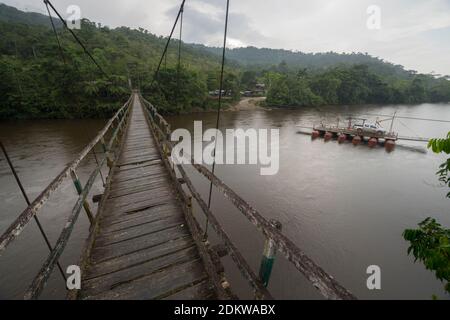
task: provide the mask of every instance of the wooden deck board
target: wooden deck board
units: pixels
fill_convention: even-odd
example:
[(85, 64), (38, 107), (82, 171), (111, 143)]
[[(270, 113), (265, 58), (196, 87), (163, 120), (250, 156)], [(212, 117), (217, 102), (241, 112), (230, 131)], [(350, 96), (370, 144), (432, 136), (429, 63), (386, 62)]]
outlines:
[(104, 196), (105, 200), (99, 211), (99, 224), (82, 279), (82, 288), (78, 296), (82, 299), (214, 299), (214, 293), (194, 242), (186, 223), (184, 215), (169, 176), (163, 164), (158, 150), (145, 118), (139, 99), (135, 96), (128, 126), (119, 157), (113, 170), (108, 191)]

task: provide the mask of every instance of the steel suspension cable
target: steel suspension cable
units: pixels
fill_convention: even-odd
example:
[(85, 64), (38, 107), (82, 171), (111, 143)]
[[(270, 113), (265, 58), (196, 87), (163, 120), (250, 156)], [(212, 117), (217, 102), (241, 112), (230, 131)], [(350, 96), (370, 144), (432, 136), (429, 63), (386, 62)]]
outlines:
[(184, 8), (184, 4), (181, 9), (180, 24), (179, 38), (178, 55), (177, 77), (177, 84), (178, 98), (180, 98), (180, 81), (181, 61), (181, 54), (182, 40), (183, 20)]
[[(214, 175), (215, 171), (216, 161), (217, 135), (217, 132), (219, 128), (220, 122), (220, 117), (222, 100), (223, 82), (225, 61), (226, 49), (227, 36), (228, 28), (229, 6), (229, 0), (227, 0), (226, 8), (225, 25), (223, 44), (222, 56), (221, 67), (220, 79), (219, 88), (219, 93), (217, 114), (216, 123), (216, 132), (214, 144), (213, 159), (214, 159), (212, 167), (212, 174)], [(208, 210), (211, 206), (212, 193), (213, 183), (211, 180), (210, 184), (208, 200)], [(204, 236), (204, 240), (206, 240), (208, 235), (209, 220), (210, 219), (206, 218), (206, 222)]]
[(182, 7), (181, 10), (180, 24), (179, 37), (178, 55), (178, 71), (180, 70), (181, 64), (181, 54), (182, 40), (183, 22), (184, 7)]
[(168, 39), (167, 40), (164, 50), (159, 62), (156, 70), (153, 77), (150, 87), (151, 88), (156, 80), (159, 73), (160, 68), (165, 57), (167, 53), (167, 50), (178, 22), (182, 13), (186, 0), (183, 0), (174, 23), (170, 34)]
[[(450, 123), (450, 120), (442, 119), (437, 119), (425, 118), (417, 117), (396, 115), (395, 118), (405, 119), (414, 120), (428, 121), (433, 122)], [(360, 115), (371, 116), (388, 117), (392, 118), (392, 116), (384, 114), (376, 114), (368, 113), (366, 114), (362, 114)]]
[(60, 53), (62, 59), (65, 64), (66, 64), (66, 60), (65, 57), (60, 41), (55, 25), (52, 17), (50, 11), (48, 2), (44, 1), (48, 13), (52, 28), (56, 38)]
[(63, 24), (66, 29), (70, 32), (76, 41), (82, 48), (84, 51), (95, 65), (100, 71), (102, 74), (108, 78), (110, 78), (110, 77), (103, 69), (88, 50), (87, 49), (86, 47), (76, 34), (67, 25), (67, 23), (62, 17), (53, 5), (49, 0), (43, 0), (46, 5), (48, 4), (51, 8), (56, 14)]
[[(12, 172), (17, 184), (18, 185), (25, 200), (28, 206), (32, 205), (25, 190), (18, 175), (6, 150), (1, 140), (0, 142), (0, 147), (5, 157), (11, 171)], [(40, 222), (37, 216), (35, 214), (34, 219), (43, 238), (50, 252), (52, 252), (53, 248)], [(57, 265), (61, 275), (63, 277), (64, 281), (66, 281), (66, 277), (64, 272), (59, 262), (57, 262)]]
[[(49, 5), (57, 15), (63, 24), (66, 29), (70, 32), (77, 42), (82, 48), (99, 70), (104, 75), (109, 79), (112, 78), (107, 74), (106, 74), (99, 64), (87, 49), (86, 47), (74, 32), (68, 27), (66, 22), (59, 13), (49, 0), (44, 0), (52, 25), (59, 47), (62, 58), (66, 64), (65, 56), (64, 56), (62, 47), (51, 15)], [(94, 149), (93, 148), (93, 153), (96, 164), (99, 165), (98, 159)], [(100, 169), (100, 174), (102, 182), (105, 187), (105, 180), (103, 174)]]

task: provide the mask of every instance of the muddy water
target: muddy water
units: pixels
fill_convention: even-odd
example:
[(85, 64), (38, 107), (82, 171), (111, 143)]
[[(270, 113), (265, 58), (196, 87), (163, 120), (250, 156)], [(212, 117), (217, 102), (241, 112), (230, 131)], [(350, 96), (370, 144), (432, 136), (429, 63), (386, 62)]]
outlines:
[[(382, 147), (371, 149), (363, 145), (355, 147), (350, 143), (339, 145), (335, 140), (327, 143), (320, 139), (314, 141), (308, 136), (297, 134), (299, 124), (307, 126), (322, 120), (334, 121), (339, 116), (343, 119), (347, 114), (376, 119), (363, 114), (393, 114), (396, 110), (399, 115), (425, 118), (450, 119), (450, 104), (424, 104), (415, 106), (368, 106), (305, 108), (298, 110), (256, 110), (222, 114), (221, 128), (275, 128), (280, 130), (280, 170), (275, 176), (260, 176), (258, 165), (218, 165), (216, 174), (253, 205), (267, 218), (277, 218), (283, 225), (283, 232), (321, 266), (358, 297), (369, 299), (428, 299), (434, 294), (445, 298), (441, 283), (419, 263), (414, 264), (413, 259), (407, 256), (407, 243), (401, 238), (404, 228), (412, 228), (428, 216), (436, 217), (443, 225), (450, 226), (450, 200), (445, 199), (446, 190), (440, 186), (435, 175), (438, 166), (445, 158), (431, 153), (426, 154), (399, 148), (388, 154)], [(254, 269), (258, 270), (263, 241), (250, 223), (218, 193), (213, 195), (213, 208), (236, 244), (249, 259)], [(283, 258), (278, 258), (269, 287), (275, 297), (289, 299), (315, 298), (319, 297), (310, 284)], [(444, 137), (450, 129), (450, 123), (441, 123), (401, 119), (394, 124), (394, 130), (405, 136)], [(197, 114), (170, 118), (173, 129), (181, 127), (193, 131), (193, 120), (202, 120), (204, 128), (215, 127), (215, 114)], [(382, 288), (378, 291), (368, 291), (366, 284), (367, 277), (366, 270), (369, 265), (380, 265), (382, 277)], [(208, 189), (205, 179), (196, 175), (196, 184), (206, 198)], [(233, 275), (233, 280), (241, 278), (229, 262), (227, 266)], [(424, 149), (425, 143), (401, 142)], [(239, 292), (252, 297), (244, 287), (238, 287)], [(391, 122), (383, 122), (387, 130)]]
[[(313, 141), (308, 136), (297, 134), (298, 126), (349, 114), (391, 114), (396, 110), (402, 115), (427, 118), (450, 119), (450, 104), (426, 104), (415, 106), (369, 106), (310, 108), (298, 110), (255, 110), (222, 113), (221, 128), (275, 128), (280, 130), (280, 171), (274, 176), (260, 176), (259, 165), (218, 165), (216, 174), (267, 218), (277, 218), (283, 225), (283, 232), (322, 267), (358, 297), (370, 299), (429, 299), (433, 293), (445, 298), (441, 283), (419, 263), (414, 264), (413, 259), (406, 254), (407, 244), (401, 237), (403, 230), (414, 226), (428, 216), (436, 217), (443, 225), (450, 226), (450, 200), (445, 199), (446, 190), (440, 186), (434, 173), (444, 158), (430, 153), (424, 154), (400, 148), (389, 154), (381, 148), (369, 149), (365, 146), (339, 145), (335, 142)], [(0, 122), (0, 134), (31, 198), (35, 197), (76, 155), (103, 125), (104, 121), (79, 120)], [(33, 221), (0, 259), (0, 299), (20, 298), (47, 255), (47, 249)], [(233, 240), (257, 272), (262, 251), (263, 239), (240, 213), (219, 194), (213, 193), (212, 208)], [(269, 288), (275, 297), (289, 299), (320, 298), (315, 290), (283, 257), (277, 257)], [(75, 189), (68, 181), (43, 209), (40, 218), (52, 242), (55, 242), (75, 200)], [(0, 165), (0, 232), (4, 231), (24, 208), (25, 204), (2, 155)], [(403, 119), (393, 129), (406, 136), (441, 137), (450, 130), (450, 123), (436, 123)], [(81, 214), (79, 221), (61, 261), (64, 266), (77, 261), (88, 229), (88, 220)], [(193, 120), (202, 120), (204, 128), (214, 127), (216, 115), (205, 113), (172, 117), (168, 119), (174, 128), (186, 128), (193, 131)], [(250, 291), (229, 259), (224, 260), (233, 289), (243, 297), (251, 297)], [(382, 273), (382, 290), (370, 292), (366, 286), (366, 268), (370, 265), (379, 265)], [(55, 271), (43, 297), (55, 299), (64, 297), (63, 281)], [(208, 187), (207, 181), (189, 169), (199, 191), (206, 198)], [(78, 171), (83, 182), (94, 165), (94, 160), (90, 157)], [(97, 180), (96, 189), (101, 190), (101, 182)], [(424, 146), (419, 143), (405, 142), (405, 144)]]

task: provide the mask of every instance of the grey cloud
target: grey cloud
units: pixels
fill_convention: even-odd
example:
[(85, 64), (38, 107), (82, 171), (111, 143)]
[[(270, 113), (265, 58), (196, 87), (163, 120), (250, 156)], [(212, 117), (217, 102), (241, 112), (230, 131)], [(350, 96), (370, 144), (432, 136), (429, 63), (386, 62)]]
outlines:
[[(196, 5), (186, 6), (184, 13), (183, 25), (184, 29), (184, 40), (188, 42), (203, 43), (214, 45), (218, 45), (222, 43), (225, 19), (225, 9), (222, 5), (226, 2), (222, 0), (218, 0), (210, 1), (202, 0), (196, 2), (203, 2), (211, 4), (216, 4), (218, 9), (216, 12), (209, 14), (201, 11)], [(252, 27), (251, 20), (246, 14), (234, 12), (230, 12), (229, 17), (229, 38), (237, 39), (246, 44), (255, 44), (255, 42), (262, 43), (267, 39), (258, 31)], [(179, 9), (179, 5), (173, 7), (166, 12), (166, 16), (175, 19)]]
[[(244, 44), (262, 47), (283, 48), (308, 52), (318, 52), (329, 51), (346, 52), (359, 51), (368, 53), (422, 72), (450, 73), (450, 46), (446, 40), (450, 38), (450, 0), (434, 0), (430, 1), (418, 0), (313, 0), (231, 0), (230, 5), (230, 20), (229, 29), (230, 45), (234, 40), (234, 45)], [(131, 27), (142, 27), (159, 35), (168, 35), (181, 1), (180, 0), (53, 0), (54, 5), (62, 11), (70, 4), (78, 4), (82, 9), (83, 17), (113, 27), (125, 25)], [(220, 46), (222, 42), (226, 0), (187, 0), (186, 5), (184, 41), (201, 43)], [(366, 26), (367, 14), (366, 9), (370, 4), (377, 4), (381, 7), (382, 29), (377, 31), (369, 30)], [(42, 1), (30, 0), (0, 0), (10, 5), (41, 12), (45, 10)]]

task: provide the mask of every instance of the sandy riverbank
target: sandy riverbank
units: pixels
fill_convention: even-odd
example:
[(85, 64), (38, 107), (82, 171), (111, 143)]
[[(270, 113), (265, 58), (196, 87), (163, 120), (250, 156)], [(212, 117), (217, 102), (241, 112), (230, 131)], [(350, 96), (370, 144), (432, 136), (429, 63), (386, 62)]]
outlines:
[(233, 106), (229, 107), (226, 111), (237, 111), (252, 110), (263, 109), (259, 104), (260, 102), (265, 100), (267, 98), (263, 97), (252, 97), (248, 98), (242, 98), (238, 103)]

